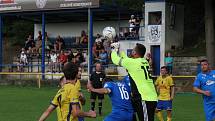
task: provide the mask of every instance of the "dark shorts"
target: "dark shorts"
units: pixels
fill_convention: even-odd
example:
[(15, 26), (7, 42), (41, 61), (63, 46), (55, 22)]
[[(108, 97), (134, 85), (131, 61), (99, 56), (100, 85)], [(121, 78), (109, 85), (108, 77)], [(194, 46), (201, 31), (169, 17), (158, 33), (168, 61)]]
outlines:
[(170, 100), (159, 100), (157, 104), (157, 105), (156, 109), (159, 110), (172, 110), (172, 101)]
[(98, 96), (98, 99), (104, 99), (104, 94), (100, 94), (93, 92), (91, 92), (90, 99), (96, 99)]

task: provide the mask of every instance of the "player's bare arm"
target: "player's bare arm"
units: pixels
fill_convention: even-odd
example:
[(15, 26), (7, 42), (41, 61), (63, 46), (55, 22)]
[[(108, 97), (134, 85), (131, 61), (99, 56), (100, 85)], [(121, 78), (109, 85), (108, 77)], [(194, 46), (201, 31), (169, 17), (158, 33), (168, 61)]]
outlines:
[(171, 99), (172, 100), (173, 100), (175, 93), (175, 89), (174, 85), (170, 87), (171, 93), (170, 97)]
[(48, 116), (54, 111), (56, 107), (54, 105), (50, 105), (46, 110), (41, 116), (39, 120), (37, 121), (45, 121)]
[(202, 94), (207, 96), (211, 96), (210, 91), (205, 91), (200, 89), (196, 87), (193, 87), (193, 91), (197, 93)]
[(101, 94), (107, 94), (111, 92), (111, 90), (107, 88), (103, 88), (95, 89), (92, 87), (91, 83), (88, 83), (87, 86), (88, 90), (94, 92)]
[(89, 112), (85, 112), (81, 111), (78, 105), (79, 104), (73, 104), (72, 107), (72, 113), (73, 117), (88, 117), (95, 118), (96, 116), (96, 112), (91, 110)]

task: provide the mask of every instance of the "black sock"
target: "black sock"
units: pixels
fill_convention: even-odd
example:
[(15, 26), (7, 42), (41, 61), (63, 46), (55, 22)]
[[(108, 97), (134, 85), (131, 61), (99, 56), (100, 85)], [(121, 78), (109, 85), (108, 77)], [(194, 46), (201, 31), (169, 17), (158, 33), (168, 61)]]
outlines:
[(102, 106), (102, 102), (99, 102), (99, 114), (101, 114)]
[(95, 106), (95, 102), (91, 102), (91, 110), (95, 111), (94, 110)]

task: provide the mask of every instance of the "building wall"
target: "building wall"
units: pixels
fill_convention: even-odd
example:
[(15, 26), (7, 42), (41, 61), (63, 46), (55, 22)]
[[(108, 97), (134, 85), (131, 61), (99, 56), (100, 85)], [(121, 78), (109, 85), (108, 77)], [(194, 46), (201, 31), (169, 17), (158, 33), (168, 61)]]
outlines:
[[(49, 37), (55, 37), (59, 35), (61, 36), (70, 37), (74, 37), (79, 36), (81, 35), (81, 31), (84, 30), (87, 32), (88, 30), (88, 23), (86, 22), (82, 22), (76, 23), (72, 22), (70, 23), (51, 23), (46, 24), (46, 30), (48, 34)], [(94, 26), (93, 30), (94, 36), (98, 33), (102, 34), (102, 32), (103, 28), (107, 26), (111, 26), (115, 28), (118, 33), (117, 27), (118, 29), (118, 21), (95, 21), (93, 26)], [(39, 30), (43, 30), (40, 28), (42, 28), (41, 24), (35, 24), (34, 27), (34, 37), (36, 38)], [(128, 21), (129, 20), (122, 20), (124, 21), (120, 21), (120, 26), (129, 26)]]
[[(164, 57), (165, 49), (165, 14), (166, 16), (165, 11), (165, 2), (146, 2), (145, 5), (145, 34), (146, 42), (147, 52), (150, 52), (151, 46), (156, 45), (160, 45), (160, 64), (161, 66), (164, 65), (164, 59), (165, 55)], [(151, 12), (155, 12), (157, 11), (162, 11), (162, 16), (161, 31), (161, 41), (157, 43), (153, 43), (149, 42), (149, 38), (148, 25), (149, 21), (148, 23), (149, 16), (148, 18), (149, 14), (147, 13)]]
[(170, 26), (170, 18), (171, 10), (170, 5), (168, 2), (166, 5), (166, 32), (165, 49), (166, 51), (171, 50), (171, 46), (175, 46), (177, 48), (183, 46), (184, 32), (184, 6), (180, 4), (176, 4), (175, 21), (175, 23), (173, 27)]

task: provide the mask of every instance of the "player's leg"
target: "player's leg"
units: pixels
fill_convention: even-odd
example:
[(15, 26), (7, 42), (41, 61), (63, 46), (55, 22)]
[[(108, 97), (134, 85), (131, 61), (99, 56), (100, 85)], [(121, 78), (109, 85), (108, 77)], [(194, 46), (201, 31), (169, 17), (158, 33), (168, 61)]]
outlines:
[(102, 94), (98, 94), (98, 103), (99, 111), (99, 115), (102, 115), (102, 100), (104, 99), (104, 95)]
[(172, 100), (165, 101), (166, 103), (165, 104), (165, 108), (164, 106), (165, 110), (167, 110), (167, 121), (172, 121)]
[(96, 93), (92, 92), (91, 93), (90, 97), (91, 103), (91, 110), (93, 110), (94, 112), (95, 108), (95, 103), (96, 97)]
[[(150, 121), (154, 121), (154, 117), (155, 111), (157, 105), (157, 101), (145, 101), (145, 107), (144, 104), (144, 100), (143, 102), (143, 107), (144, 111), (143, 109), (144, 113), (144, 117), (146, 115), (145, 121)], [(146, 106), (146, 110), (145, 109)], [(146, 113), (144, 112), (146, 111)], [(148, 120), (147, 119), (148, 117)]]
[(131, 96), (132, 105), (135, 111), (136, 112), (137, 112), (138, 117), (139, 121), (144, 121), (144, 115), (143, 111), (142, 100), (140, 95), (134, 95), (133, 93), (133, 96)]
[(160, 121), (164, 121), (162, 113), (163, 107), (163, 101), (159, 100), (158, 99), (157, 108), (156, 106), (156, 111), (155, 112), (159, 120)]

